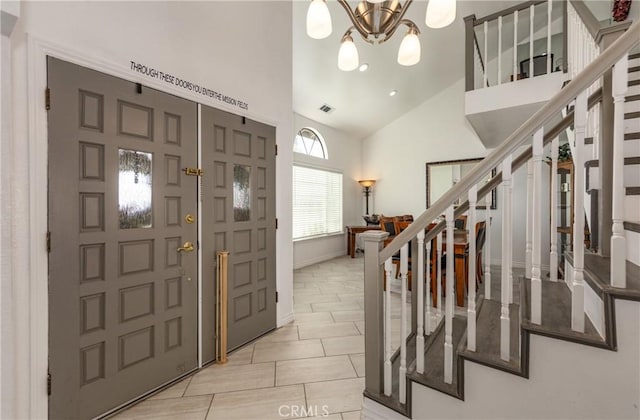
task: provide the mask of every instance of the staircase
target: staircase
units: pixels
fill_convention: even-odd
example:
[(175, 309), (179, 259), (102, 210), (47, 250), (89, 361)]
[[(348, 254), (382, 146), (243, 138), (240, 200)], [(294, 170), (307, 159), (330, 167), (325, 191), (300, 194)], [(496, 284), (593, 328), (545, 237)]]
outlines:
[[(386, 247), (382, 245), (387, 233), (370, 231), (362, 235), (365, 246), (365, 338), (366, 382), (364, 412), (365, 418), (531, 418), (539, 417), (640, 418), (640, 285), (640, 54), (634, 53), (640, 43), (640, 23), (635, 23), (585, 67), (557, 94)], [(558, 249), (552, 238), (550, 255), (542, 256), (542, 229), (555, 233), (555, 226), (542, 218), (542, 206), (550, 206), (550, 193), (542, 188), (543, 155), (557, 159), (558, 137), (572, 126), (575, 139), (575, 220), (585, 220), (585, 192), (609, 187), (597, 184), (602, 159), (589, 145), (589, 127), (594, 114), (601, 118), (599, 131), (612, 127), (609, 137), (601, 132), (601, 140), (613, 139), (613, 174), (611, 218), (605, 224), (614, 232), (600, 239), (608, 245), (611, 235), (611, 256), (585, 251), (583, 230), (574, 228), (574, 250), (565, 254), (564, 278), (558, 278), (556, 265)], [(469, 261), (475, 261), (475, 221), (490, 221), (490, 210), (475, 210), (498, 187), (502, 220), (492, 220), (502, 226), (502, 241), (493, 249), (501, 249), (501, 266), (489, 267), (490, 255), (485, 255), (484, 284), (468, 288), (466, 306), (455, 308), (453, 246), (455, 217), (468, 214)], [(513, 269), (511, 260), (512, 192), (513, 172), (529, 166), (533, 178), (527, 194), (527, 224), (531, 226), (525, 273)], [(446, 268), (429, 267), (431, 246), (441, 246), (443, 236), (446, 240)], [(430, 270), (437, 270), (436, 285), (447, 280), (437, 307), (432, 306)], [(392, 308), (391, 281), (400, 282), (401, 308)], [(393, 280), (391, 258), (400, 252), (400, 280)], [(613, 124), (601, 124), (607, 118), (605, 102), (613, 96)], [(558, 124), (551, 123), (569, 104), (574, 107)], [(499, 173), (486, 184), (477, 184), (496, 167)], [(409, 269), (414, 283), (412, 293), (406, 288)], [(475, 264), (470, 264), (468, 278), (475, 278)], [(396, 347), (390, 338), (399, 332), (401, 339)], [(555, 191), (557, 180), (551, 179), (550, 190)], [(592, 112), (598, 106), (602, 114)], [(425, 230), (435, 220), (435, 227)]]

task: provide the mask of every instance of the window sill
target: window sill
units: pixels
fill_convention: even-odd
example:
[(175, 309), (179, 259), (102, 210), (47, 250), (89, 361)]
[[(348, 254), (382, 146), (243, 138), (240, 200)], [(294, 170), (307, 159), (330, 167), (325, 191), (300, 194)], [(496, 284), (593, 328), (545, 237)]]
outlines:
[(293, 239), (293, 243), (317, 239), (327, 238), (344, 235), (347, 233), (343, 231), (340, 232), (332, 233), (305, 237)]

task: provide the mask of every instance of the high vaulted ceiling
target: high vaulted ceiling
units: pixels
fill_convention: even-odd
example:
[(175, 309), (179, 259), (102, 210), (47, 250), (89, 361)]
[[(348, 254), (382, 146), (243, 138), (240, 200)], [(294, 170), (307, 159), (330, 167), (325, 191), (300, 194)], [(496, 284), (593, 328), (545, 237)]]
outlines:
[[(333, 23), (333, 32), (328, 38), (320, 40), (311, 39), (306, 34), (306, 15), (309, 1), (293, 1), (293, 103), (294, 111), (308, 118), (344, 131), (358, 139), (366, 137), (399, 117), (464, 76), (464, 26), (463, 17), (473, 14), (480, 18), (520, 3), (522, 1), (510, 1), (458, 0), (456, 21), (444, 29), (430, 29), (424, 24), (427, 1), (414, 1), (405, 16), (419, 25), (422, 56), (420, 63), (411, 67), (403, 67), (397, 63), (397, 51), (406, 30), (402, 26), (389, 41), (380, 45), (368, 45), (357, 34), (353, 36), (359, 53), (360, 63), (369, 63), (369, 70), (363, 71), (342, 72), (337, 67), (337, 57), (342, 35), (352, 25), (345, 12), (336, 0), (327, 0)], [(325, 103), (335, 109), (327, 114), (318, 109)], [(389, 92), (397, 89), (397, 95), (390, 97)], [(355, 8), (357, 1), (349, 1), (350, 5)]]

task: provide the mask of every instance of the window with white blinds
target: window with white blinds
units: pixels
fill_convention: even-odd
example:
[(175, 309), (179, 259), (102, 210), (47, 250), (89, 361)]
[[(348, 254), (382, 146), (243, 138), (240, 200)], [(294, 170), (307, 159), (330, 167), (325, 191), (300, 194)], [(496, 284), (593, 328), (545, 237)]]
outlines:
[(343, 216), (342, 203), (343, 199), (342, 188), (342, 173), (294, 165), (293, 170), (293, 239), (298, 239), (328, 234), (339, 233), (343, 232)]

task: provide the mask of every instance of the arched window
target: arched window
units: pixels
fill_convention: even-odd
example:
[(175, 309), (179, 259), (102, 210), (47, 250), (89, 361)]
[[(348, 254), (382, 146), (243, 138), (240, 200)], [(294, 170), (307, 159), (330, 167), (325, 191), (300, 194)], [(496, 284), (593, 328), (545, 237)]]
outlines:
[(293, 148), (294, 152), (323, 159), (328, 159), (328, 156), (325, 143), (320, 134), (316, 130), (304, 127), (298, 132), (294, 140), (294, 146)]

